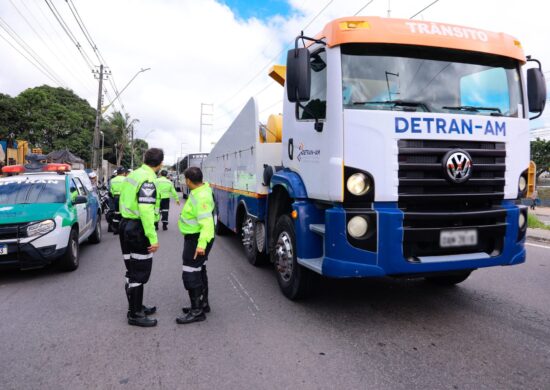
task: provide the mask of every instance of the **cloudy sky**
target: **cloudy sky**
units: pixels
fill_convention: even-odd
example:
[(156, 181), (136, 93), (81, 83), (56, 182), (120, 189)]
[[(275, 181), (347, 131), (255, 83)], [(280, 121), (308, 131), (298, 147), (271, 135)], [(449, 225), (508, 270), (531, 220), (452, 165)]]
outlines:
[[(407, 19), (434, 1), (431, 0), (227, 0), (0, 0), (0, 92), (15, 96), (25, 89), (45, 84), (66, 86), (95, 106), (97, 99), (97, 82), (93, 77), (88, 61), (93, 67), (100, 63), (84, 34), (76, 22), (72, 12), (79, 15), (103, 59), (110, 68), (115, 83), (119, 90), (142, 68), (152, 68), (137, 77), (121, 95), (124, 110), (133, 118), (137, 118), (136, 136), (144, 138), (153, 146), (164, 147), (167, 162), (173, 162), (177, 155), (198, 151), (201, 102), (214, 105), (205, 107), (204, 121), (213, 124), (203, 128), (203, 151), (208, 151), (251, 95), (259, 98), (261, 119), (281, 110), (282, 88), (267, 76), (268, 67), (276, 63), (282, 63), (289, 44), (302, 29), (313, 36), (331, 19), (355, 14), (385, 16)], [(522, 2), (507, 0), (440, 0), (415, 19), (451, 23), (509, 33), (520, 40), (526, 52), (541, 60), (550, 71), (550, 51), (547, 41), (550, 36), (550, 25), (546, 19), (550, 8), (545, 0), (526, 0)], [(30, 57), (12, 37), (26, 45), (46, 68), (55, 82), (41, 72), (11, 46)], [(106, 103), (115, 96), (114, 87), (108, 81)], [(48, 4), (56, 11), (72, 38), (63, 30)], [(546, 115), (533, 126), (550, 125), (550, 114)], [(84, 55), (80, 54), (74, 42), (79, 44)], [(120, 110), (120, 103), (115, 101), (114, 107)]]

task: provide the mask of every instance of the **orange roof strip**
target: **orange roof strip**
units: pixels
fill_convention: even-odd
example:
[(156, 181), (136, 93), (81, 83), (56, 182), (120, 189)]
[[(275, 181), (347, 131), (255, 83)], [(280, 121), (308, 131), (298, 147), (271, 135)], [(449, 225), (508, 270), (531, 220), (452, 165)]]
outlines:
[(480, 52), (513, 58), (525, 62), (525, 55), (518, 40), (509, 35), (502, 33), (497, 33), (479, 29), (443, 23), (405, 19), (393, 19), (377, 17), (349, 17), (337, 19), (327, 24), (322, 32), (317, 38), (326, 38), (327, 45), (331, 47), (347, 43), (378, 43), (412, 45), (427, 46)]
[(210, 186), (216, 189), (243, 195), (255, 198), (264, 198), (268, 196), (265, 194), (258, 194), (258, 193), (241, 190), (236, 189), (217, 185), (210, 183), (209, 184)]

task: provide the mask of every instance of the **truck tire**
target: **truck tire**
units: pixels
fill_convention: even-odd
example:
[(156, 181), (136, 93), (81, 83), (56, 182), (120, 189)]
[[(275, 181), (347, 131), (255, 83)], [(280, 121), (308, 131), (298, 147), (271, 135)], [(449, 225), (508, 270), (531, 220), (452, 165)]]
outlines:
[(472, 271), (465, 272), (449, 275), (435, 276), (431, 276), (424, 278), (429, 284), (445, 287), (450, 287), (460, 283), (464, 281), (468, 278)]
[[(241, 235), (243, 247), (248, 261), (254, 266), (259, 266), (265, 264), (267, 259), (265, 252), (265, 241), (263, 236), (265, 232), (262, 228), (261, 222), (256, 221), (254, 218), (247, 214), (243, 220), (241, 228)], [(260, 247), (263, 250), (259, 250)]]
[(77, 269), (79, 265), (79, 252), (78, 232), (76, 228), (73, 228), (70, 233), (68, 242), (67, 247), (65, 253), (60, 260), (59, 265), (60, 269), (64, 271), (73, 271)]
[(311, 291), (313, 280), (312, 272), (297, 263), (295, 230), (293, 222), (289, 215), (281, 215), (276, 222), (275, 231), (276, 244), (272, 254), (278, 282), (281, 290), (284, 295), (291, 300), (295, 300), (306, 297)]
[(97, 244), (101, 242), (102, 235), (101, 228), (101, 220), (100, 215), (98, 215), (95, 228), (93, 233), (89, 236), (88, 241), (93, 244)]

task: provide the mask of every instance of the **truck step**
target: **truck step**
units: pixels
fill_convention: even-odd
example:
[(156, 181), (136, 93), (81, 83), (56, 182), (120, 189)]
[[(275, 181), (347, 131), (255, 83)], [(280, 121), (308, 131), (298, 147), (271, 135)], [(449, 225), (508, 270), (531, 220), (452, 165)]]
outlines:
[(309, 228), (311, 231), (320, 235), (323, 236), (325, 235), (325, 224), (311, 224), (310, 223)]

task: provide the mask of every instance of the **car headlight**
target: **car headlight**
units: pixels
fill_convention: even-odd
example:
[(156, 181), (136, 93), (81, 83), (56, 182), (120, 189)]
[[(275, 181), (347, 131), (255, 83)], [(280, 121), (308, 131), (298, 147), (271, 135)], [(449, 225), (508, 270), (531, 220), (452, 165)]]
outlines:
[(525, 228), (526, 220), (526, 218), (523, 212), (520, 211), (518, 218), (518, 221), (519, 229), (522, 230)]
[(346, 184), (348, 191), (352, 194), (356, 196), (360, 196), (366, 194), (370, 190), (371, 186), (370, 180), (365, 174), (361, 173), (355, 173), (349, 177)]
[(348, 233), (354, 238), (358, 239), (364, 237), (368, 230), (368, 222), (364, 217), (360, 216), (355, 216), (348, 221), (347, 227)]
[(518, 186), (518, 190), (523, 193), (526, 190), (527, 186), (527, 180), (525, 176), (523, 175), (521, 175), (519, 179)]
[(43, 235), (50, 232), (54, 230), (55, 226), (55, 222), (52, 220), (46, 220), (41, 222), (40, 222), (29, 225), (26, 229), (27, 237), (31, 237), (36, 236)]

